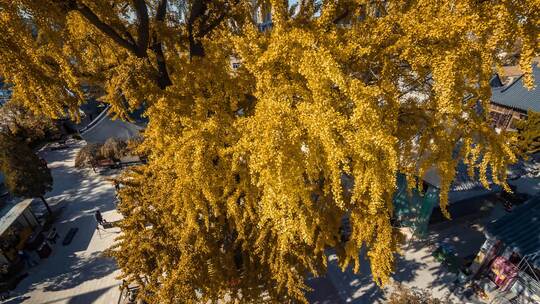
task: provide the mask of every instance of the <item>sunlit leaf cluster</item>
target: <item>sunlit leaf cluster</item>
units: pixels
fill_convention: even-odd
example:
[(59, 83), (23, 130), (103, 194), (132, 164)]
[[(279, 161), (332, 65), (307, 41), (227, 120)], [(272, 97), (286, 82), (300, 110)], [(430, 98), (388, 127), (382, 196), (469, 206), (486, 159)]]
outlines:
[[(154, 303), (191, 303), (224, 300), (255, 303), (305, 301), (305, 277), (325, 273), (327, 249), (336, 250), (341, 267), (360, 266), (359, 251), (364, 246), (375, 281), (385, 284), (393, 270), (401, 236), (391, 224), (397, 173), (405, 173), (412, 188), (428, 169), (435, 168), (441, 179), (441, 204), (444, 210), (458, 160), (467, 163), (470, 174), (488, 186), (489, 180), (505, 186), (506, 166), (516, 159), (507, 134), (496, 134), (488, 121), (489, 81), (495, 69), (517, 48), (527, 84), (532, 85), (530, 60), (540, 52), (540, 1), (419, 0), (415, 1), (299, 1), (291, 8), (287, 1), (207, 0), (54, 0), (0, 0), (0, 53), (7, 63), (0, 66), (0, 74), (14, 85), (14, 97), (35, 111), (55, 117), (69, 112), (74, 116), (84, 97), (83, 84), (103, 85), (112, 113), (120, 117), (143, 105), (150, 120), (138, 152), (148, 156), (148, 163), (124, 174), (119, 209), (124, 216), (123, 231), (114, 253), (125, 277), (143, 286), (141, 296)], [(254, 19), (263, 9), (272, 12), (272, 29), (261, 31)], [(347, 243), (340, 242), (341, 218), (349, 216), (352, 233)]]

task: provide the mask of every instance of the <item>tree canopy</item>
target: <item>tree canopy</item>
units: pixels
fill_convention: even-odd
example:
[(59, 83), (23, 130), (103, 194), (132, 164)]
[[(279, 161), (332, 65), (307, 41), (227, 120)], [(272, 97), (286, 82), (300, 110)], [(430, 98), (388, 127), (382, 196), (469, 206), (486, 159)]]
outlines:
[[(13, 97), (36, 112), (58, 117), (69, 111), (75, 119), (83, 99), (82, 83), (102, 84), (112, 113), (121, 118), (143, 105), (149, 120), (140, 149), (149, 162), (125, 174), (119, 209), (125, 218), (121, 224), (123, 232), (114, 254), (127, 279), (140, 283), (143, 296), (153, 303), (201, 302), (229, 298), (244, 302), (305, 300), (305, 276), (326, 271), (325, 249), (335, 248), (343, 268), (352, 263), (358, 269), (360, 247), (366, 247), (374, 279), (379, 283), (388, 282), (400, 236), (391, 224), (397, 172), (405, 174), (413, 187), (426, 170), (435, 167), (441, 178), (441, 205), (445, 211), (447, 194), (459, 160), (488, 187), (487, 171), (494, 182), (505, 186), (506, 166), (516, 158), (508, 135), (491, 129), (487, 113), (493, 69), (518, 48), (527, 86), (532, 86), (531, 58), (539, 54), (540, 0), (460, 0), (370, 1), (354, 0), (320, 1), (301, 0), (291, 8), (285, 0), (259, 1), (237, 0), (0, 0), (0, 54), (3, 59), (0, 72), (13, 86)], [(351, 235), (345, 245), (338, 240), (342, 217), (350, 217)], [(264, 31), (253, 18), (271, 12), (272, 28)]]
[(35, 154), (33, 150), (29, 147), (27, 143), (10, 134), (0, 133), (0, 171), (5, 175), (5, 183), (8, 189), (13, 195), (26, 198), (33, 198), (37, 197), (42, 200), (48, 212), (52, 213), (44, 197), (45, 193), (52, 190), (53, 181), (51, 173), (45, 161)]
[(59, 133), (59, 131), (52, 120), (49, 117), (41, 115), (36, 115), (26, 107), (11, 101), (0, 107), (0, 132), (5, 133), (9, 133), (24, 141), (32, 146), (45, 139), (51, 136)]
[(80, 149), (77, 153), (75, 160), (75, 166), (81, 168), (87, 166), (94, 168), (97, 164), (99, 160), (104, 158), (101, 152), (102, 146), (98, 144), (94, 143), (90, 143)]
[(522, 121), (518, 122), (517, 126), (518, 134), (517, 142), (518, 148), (523, 154), (527, 155), (531, 155), (540, 152), (540, 113), (538, 112), (529, 111), (526, 119)]
[(113, 160), (118, 160), (127, 153), (127, 143), (121, 139), (112, 137), (108, 139), (107, 139), (103, 145), (101, 147), (101, 154), (104, 158), (115, 159)]
[(84, 167), (89, 166), (93, 168), (98, 165), (98, 161), (108, 159), (114, 160), (116, 161), (130, 152), (129, 144), (121, 139), (117, 138), (111, 137), (102, 144), (96, 143), (90, 143), (79, 149), (76, 155), (75, 160), (75, 166), (80, 168)]

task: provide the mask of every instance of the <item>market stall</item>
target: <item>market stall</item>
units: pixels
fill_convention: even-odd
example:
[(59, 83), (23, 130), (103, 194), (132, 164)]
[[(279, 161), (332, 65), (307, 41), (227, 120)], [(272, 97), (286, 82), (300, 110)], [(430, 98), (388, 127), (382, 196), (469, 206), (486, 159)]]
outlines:
[(40, 227), (39, 223), (30, 208), (32, 201), (33, 200), (29, 199), (18, 203), (6, 205), (0, 212), (0, 265), (13, 263), (17, 258), (17, 252), (25, 247), (27, 241), (33, 234), (36, 228)]

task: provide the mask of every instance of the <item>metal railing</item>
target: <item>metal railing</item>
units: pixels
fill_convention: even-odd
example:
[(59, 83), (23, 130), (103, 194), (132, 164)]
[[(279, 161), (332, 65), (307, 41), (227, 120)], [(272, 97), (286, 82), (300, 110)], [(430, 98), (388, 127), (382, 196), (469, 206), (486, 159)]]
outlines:
[(540, 250), (526, 255), (522, 258), (517, 267), (520, 271), (524, 271), (529, 270), (532, 276), (535, 280), (539, 287), (538, 288), (540, 291), (540, 280), (536, 273), (535, 268), (529, 263), (529, 259), (530, 260), (540, 259)]

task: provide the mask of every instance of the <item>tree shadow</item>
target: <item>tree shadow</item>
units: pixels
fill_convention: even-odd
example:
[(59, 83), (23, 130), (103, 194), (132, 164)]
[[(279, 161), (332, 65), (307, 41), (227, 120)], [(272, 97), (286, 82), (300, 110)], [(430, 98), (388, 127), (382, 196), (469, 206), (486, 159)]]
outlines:
[[(33, 268), (29, 276), (19, 284), (17, 290), (27, 293), (37, 289), (50, 292), (60, 291), (73, 288), (89, 280), (98, 280), (107, 276), (117, 270), (115, 261), (102, 255), (101, 251), (112, 243), (116, 232), (106, 231), (96, 231), (97, 224), (94, 218), (94, 211), (98, 209), (103, 213), (114, 210), (115, 204), (114, 187), (101, 176), (85, 170), (80, 170), (73, 167), (73, 160), (77, 149), (73, 147), (67, 150), (49, 151), (43, 153), (44, 157), (51, 166), (53, 177), (55, 181), (53, 189), (47, 196), (52, 206), (63, 210), (53, 225), (57, 230), (60, 237), (57, 243), (52, 246), (52, 254), (46, 259), (42, 260), (38, 266)], [(99, 290), (82, 295), (78, 295), (67, 303), (92, 303), (92, 299), (100, 296)], [(69, 229), (74, 227), (79, 228), (71, 243), (65, 246), (61, 244)], [(100, 239), (111, 238), (110, 243), (96, 242), (96, 248), (93, 244), (94, 233), (98, 235)], [(43, 205), (37, 201), (31, 208), (36, 211), (43, 211)]]
[(95, 303), (98, 298), (104, 294), (109, 290), (112, 288), (118, 288), (115, 286), (113, 287), (105, 288), (96, 290), (89, 292), (77, 295), (69, 299), (66, 304), (78, 304)]
[[(495, 214), (491, 209), (450, 221), (430, 226), (430, 230), (427, 238), (410, 240), (402, 249), (402, 255), (396, 255), (395, 271), (392, 277), (393, 281), (420, 288), (426, 288), (432, 291), (436, 297), (443, 298), (449, 296), (454, 282), (457, 278), (456, 269), (451, 271), (449, 267), (435, 260), (432, 254), (436, 243), (445, 243), (454, 247), (457, 254), (458, 261), (463, 265), (466, 260), (471, 259), (478, 251), (485, 239), (483, 228)], [(337, 265), (337, 261), (333, 260), (331, 252), (329, 256), (328, 271), (326, 275), (330, 280), (320, 279), (307, 281), (312, 287), (321, 289), (323, 292), (309, 294), (310, 303), (331, 303), (337, 294), (340, 301), (333, 301), (337, 303), (345, 302), (354, 304), (375, 303), (385, 303), (384, 295), (387, 290), (383, 290), (374, 283), (368, 261), (365, 257), (364, 249), (360, 253), (361, 261), (359, 274), (354, 274), (350, 266), (346, 271), (342, 272)], [(332, 289), (323, 285), (328, 283), (333, 284)]]
[(339, 296), (338, 292), (330, 280), (327, 276), (321, 276), (319, 277), (311, 277), (306, 280), (306, 283), (312, 290), (307, 293), (306, 297), (309, 303), (314, 304), (344, 304), (345, 302)]
[(406, 257), (402, 255), (398, 255), (396, 258), (396, 268), (394, 273), (392, 277), (396, 282), (405, 283), (414, 281), (417, 276), (417, 272), (422, 268), (427, 266), (426, 262), (410, 259), (406, 259)]
[(115, 271), (117, 268), (115, 261), (111, 258), (105, 257), (99, 252), (95, 252), (86, 256), (71, 255), (68, 257), (63, 259), (65, 265), (59, 265), (57, 264), (55, 268), (48, 271), (38, 280), (36, 280), (38, 284), (43, 285), (43, 291), (58, 291), (72, 288), (90, 280), (100, 279)]
[(97, 303), (97, 301), (102, 295), (106, 293), (113, 288), (117, 288), (117, 286), (108, 287), (84, 293), (79, 294), (72, 297), (61, 298), (41, 303), (42, 304), (49, 304), (58, 303), (66, 300), (65, 304), (78, 304)]
[[(385, 301), (384, 290), (374, 282), (369, 261), (366, 257), (364, 248), (360, 254), (360, 267), (358, 273), (354, 273), (352, 264), (343, 272), (339, 267), (335, 255), (329, 253), (328, 269), (327, 273), (324, 277), (308, 280), (308, 285), (316, 290), (308, 294), (309, 303), (346, 303), (361, 304), (382, 303)], [(426, 266), (424, 263), (413, 260), (406, 260), (402, 255), (396, 255), (396, 271), (392, 276), (393, 279), (400, 282), (406, 282), (413, 281), (416, 277), (418, 270)]]
[[(415, 256), (416, 260), (424, 262), (427, 266), (423, 271), (424, 277), (422, 287), (430, 290), (439, 297), (450, 297), (452, 291), (456, 285), (454, 283), (458, 276), (457, 271), (461, 268), (466, 268), (470, 262), (478, 252), (485, 240), (484, 227), (494, 218), (500, 216), (502, 207), (496, 205), (488, 210), (481, 210), (477, 213), (449, 221), (446, 221), (430, 225), (429, 235), (425, 239), (410, 241), (406, 249), (408, 255)], [(448, 245), (454, 249), (457, 265), (452, 267), (444, 263), (437, 261), (433, 256), (433, 252), (440, 244), (444, 244)]]

